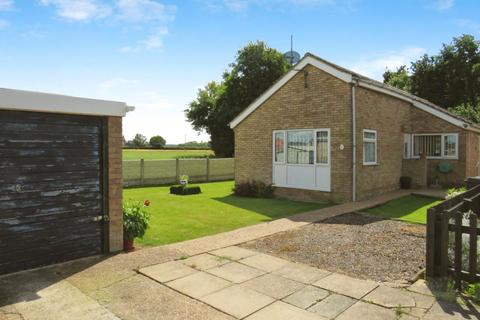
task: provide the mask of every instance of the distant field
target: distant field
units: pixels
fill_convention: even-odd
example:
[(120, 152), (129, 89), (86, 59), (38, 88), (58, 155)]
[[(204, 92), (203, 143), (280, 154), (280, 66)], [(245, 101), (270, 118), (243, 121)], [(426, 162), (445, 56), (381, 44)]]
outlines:
[(124, 149), (123, 152), (123, 160), (136, 160), (140, 159), (151, 160), (165, 159), (186, 158), (193, 158), (198, 157), (200, 158), (214, 155), (213, 150), (162, 150), (128, 149)]

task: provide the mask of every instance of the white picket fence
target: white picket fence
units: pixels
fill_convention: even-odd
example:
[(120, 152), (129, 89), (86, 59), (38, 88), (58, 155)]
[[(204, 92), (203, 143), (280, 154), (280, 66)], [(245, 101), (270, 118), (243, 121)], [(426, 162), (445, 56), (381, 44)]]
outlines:
[(163, 184), (172, 184), (178, 182), (178, 177), (182, 175), (188, 175), (191, 182), (196, 182), (216, 181), (234, 179), (234, 158), (200, 158), (188, 159), (145, 160), (127, 160), (123, 161), (123, 182), (125, 187), (138, 186), (158, 185)]

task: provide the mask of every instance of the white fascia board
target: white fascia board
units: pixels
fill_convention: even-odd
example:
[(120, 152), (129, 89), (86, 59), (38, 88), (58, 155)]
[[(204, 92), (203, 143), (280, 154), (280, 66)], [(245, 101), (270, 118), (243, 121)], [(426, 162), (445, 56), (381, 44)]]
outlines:
[(128, 111), (134, 111), (134, 107), (128, 106), (124, 103), (120, 102), (83, 98), (61, 95), (35, 92), (0, 88), (0, 110), (6, 110), (25, 111), (82, 115), (105, 116), (115, 116), (124, 117)]
[(406, 95), (401, 94), (387, 88), (385, 88), (365, 82), (360, 79), (358, 85), (362, 87), (389, 95), (408, 102), (412, 104), (413, 106), (433, 115), (463, 129), (468, 129), (472, 130), (473, 128), (469, 127), (468, 123), (467, 123), (448, 114), (434, 108), (413, 98)]
[(266, 101), (269, 98), (291, 79), (299, 72), (305, 67), (309, 64), (314, 66), (321, 70), (334, 76), (346, 82), (352, 82), (352, 75), (348, 73), (339, 70), (310, 56), (307, 56), (298, 63), (285, 75), (281, 78), (258, 98), (252, 103), (233, 120), (229, 124), (232, 129), (235, 127)]

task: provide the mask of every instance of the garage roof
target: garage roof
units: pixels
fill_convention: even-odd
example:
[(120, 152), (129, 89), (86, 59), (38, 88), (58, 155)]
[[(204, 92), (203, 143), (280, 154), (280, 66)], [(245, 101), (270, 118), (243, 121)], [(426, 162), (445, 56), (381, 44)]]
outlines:
[(9, 110), (40, 112), (84, 115), (105, 116), (125, 116), (127, 112), (135, 110), (135, 108), (122, 102), (84, 98), (62, 95), (45, 93), (19, 90), (0, 88), (0, 109)]
[(235, 118), (229, 124), (231, 128), (234, 128), (246, 118), (307, 65), (312, 65), (348, 83), (355, 83), (362, 87), (386, 94), (411, 103), (412, 105), (452, 124), (459, 127), (475, 131), (480, 131), (479, 126), (428, 101), (404, 91), (375, 80), (366, 77), (318, 57), (308, 52), (287, 74), (282, 77), (253, 102)]

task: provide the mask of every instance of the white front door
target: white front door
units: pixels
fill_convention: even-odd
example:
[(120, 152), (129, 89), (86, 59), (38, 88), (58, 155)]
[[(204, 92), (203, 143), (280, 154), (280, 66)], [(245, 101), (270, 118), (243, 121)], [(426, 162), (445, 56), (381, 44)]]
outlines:
[(273, 132), (273, 176), (272, 178), (274, 186), (324, 191), (330, 192), (330, 171), (331, 166), (330, 161), (330, 129), (309, 129), (287, 130), (277, 130)]

